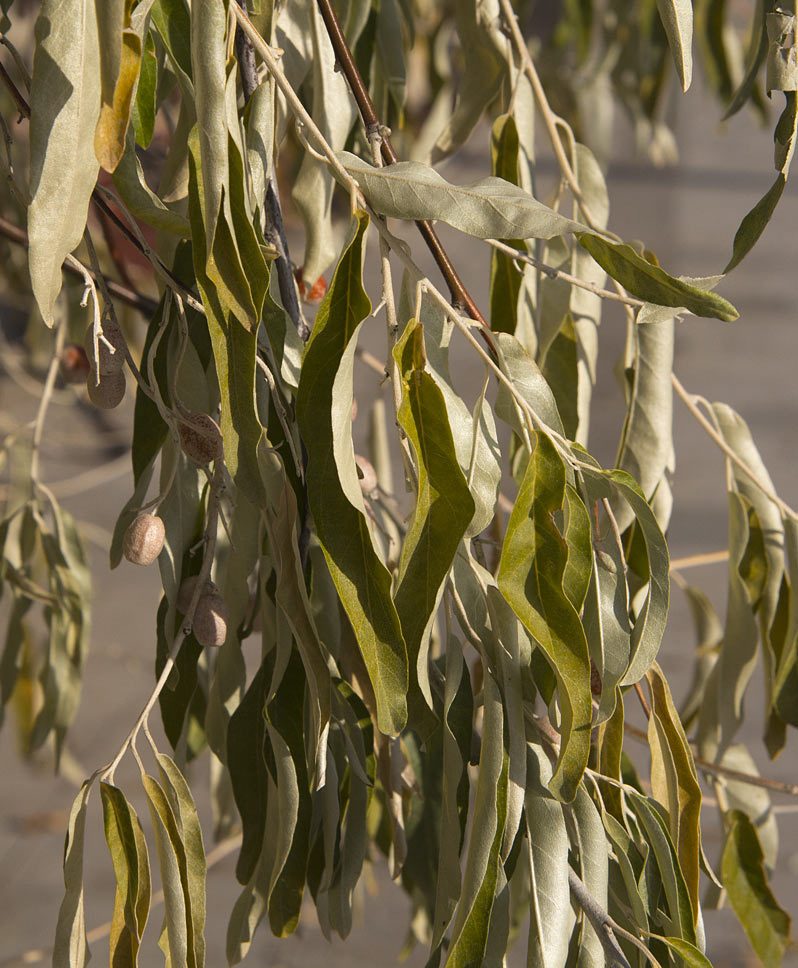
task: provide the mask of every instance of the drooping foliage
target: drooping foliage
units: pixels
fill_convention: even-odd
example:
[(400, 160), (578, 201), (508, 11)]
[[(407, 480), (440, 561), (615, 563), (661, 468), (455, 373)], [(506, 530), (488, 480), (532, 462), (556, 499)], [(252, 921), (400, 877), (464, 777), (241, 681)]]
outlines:
[[(262, 920), (277, 937), (294, 932), (308, 892), (325, 934), (347, 936), (363, 866), (383, 854), (413, 903), (412, 936), (429, 947), (429, 966), (498, 965), (519, 935), (530, 965), (706, 965), (700, 874), (720, 885), (766, 968), (781, 963), (790, 924), (768, 885), (774, 843), (768, 791), (744, 781), (756, 770), (738, 735), (747, 685), (758, 661), (764, 670), (768, 752), (775, 757), (798, 718), (798, 515), (777, 496), (743, 418), (722, 403), (704, 411), (673, 375), (675, 329), (710, 317), (745, 326), (722, 294), (723, 278), (675, 279), (645, 246), (617, 237), (601, 165), (610, 113), (620, 104), (654, 158), (671, 145), (659, 109), (669, 74), (689, 88), (695, 47), (710, 85), (730, 115), (747, 105), (764, 114), (763, 93), (786, 98), (774, 131), (776, 183), (739, 224), (726, 273), (757, 243), (783, 192), (794, 150), (798, 77), (795, 12), (765, 0), (755, 4), (746, 53), (721, 1), (566, 0), (550, 24), (532, 2), (318, 0), (43, 0), (36, 17), (30, 82), (22, 50), (5, 76), (15, 109), (29, 118), (29, 166), (8, 169), (16, 214), (27, 223), (31, 290), (43, 322), (54, 330), (53, 352), (35, 425), (5, 439), (7, 486), (0, 531), (7, 628), (0, 661), (0, 711), (24, 689), (38, 696), (24, 741), (31, 751), (54, 739), (56, 762), (78, 705), (89, 637), (90, 577), (78, 528), (41, 479), (38, 451), (57, 374), (84, 376), (92, 402), (110, 407), (135, 385), (131, 445), (134, 492), (118, 517), (110, 566), (131, 552), (127, 529), (146, 510), (163, 520), (162, 594), (151, 636), (159, 681), (125, 745), (82, 786), (70, 815), (53, 964), (73, 968), (88, 963), (82, 863), (88, 798), (96, 784), (117, 888), (110, 931), (111, 965), (136, 965), (150, 908), (152, 844), (165, 896), (160, 944), (168, 965), (205, 965), (205, 847), (193, 795), (181, 771), (190, 758), (212, 756), (219, 791), (230, 788), (238, 813), (240, 895), (228, 919), (227, 960), (242, 961)], [(702, 641), (693, 691), (680, 715), (656, 658), (669, 613), (673, 394), (677, 391), (728, 456), (729, 592), (725, 625), (683, 576)], [(615, 468), (603, 468), (590, 453), (589, 428), (603, 301), (620, 301), (627, 315), (627, 411)], [(159, 280), (158, 305), (112, 281), (114, 252), (92, 242), (92, 209), (117, 226)], [(483, 316), (436, 236), (435, 221), (485, 242), (491, 294)], [(491, 172), (459, 185), (434, 167), (472, 138), (489, 138)], [(700, 776), (709, 782), (722, 813), (725, 846), (714, 874), (702, 853)], [(363, 372), (391, 387), (370, 412), (370, 454), (356, 454), (351, 421)], [(628, 704), (640, 701), (648, 717), (649, 775), (640, 777), (626, 752)], [(549, 137), (561, 176), (554, 200), (535, 197), (536, 137)], [(113, 775), (124, 755), (135, 754), (150, 817), (140, 819)], [(288, 186), (305, 231), (302, 273), (291, 264), (282, 217)], [(394, 235), (395, 221), (417, 222), (444, 279), (421, 270), (416, 248)], [(449, 355), (455, 342), (472, 354), (479, 383), (464, 398)], [(64, 268), (84, 277), (84, 308), (66, 306), (60, 292)], [(385, 355), (376, 364), (359, 339), (384, 313)], [(172, 753), (158, 750), (145, 724), (157, 702)], [(363, 280), (366, 243), (379, 251), (380, 284)], [(89, 309), (86, 353), (69, 342)], [(135, 745), (145, 735), (155, 767), (147, 773)], [(261, 644), (253, 666), (241, 649), (251, 635)], [(37, 613), (48, 630), (42, 649), (33, 639)], [(4, 33), (16, 11), (3, 0)]]

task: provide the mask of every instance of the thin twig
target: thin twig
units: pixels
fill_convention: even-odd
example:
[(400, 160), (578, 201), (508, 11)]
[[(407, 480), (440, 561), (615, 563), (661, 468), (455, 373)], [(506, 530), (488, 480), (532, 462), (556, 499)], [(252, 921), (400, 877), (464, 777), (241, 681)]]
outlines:
[[(775, 792), (798, 797), (798, 784), (792, 784), (777, 780), (743, 772), (711, 762), (699, 757), (694, 754), (693, 759), (696, 767), (706, 773), (766, 789)], [(648, 734), (629, 723), (624, 723), (624, 732), (644, 743), (648, 744)], [(691, 742), (691, 747), (697, 745)]]
[(670, 560), (670, 572), (678, 571), (690, 568), (725, 562), (729, 560), (729, 550), (725, 550), (696, 554), (680, 558)]
[[(395, 164), (400, 160), (390, 142), (387, 129), (381, 122), (364, 81), (356, 65), (330, 0), (317, 0), (338, 64), (344, 75), (357, 104), (369, 141), (376, 132), (380, 137), (381, 154), (386, 164)], [(465, 309), (472, 318), (485, 324), (485, 320), (471, 297), (439, 240), (430, 221), (416, 221), (418, 228), (446, 281), (454, 306)]]
[(207, 516), (204, 534), (205, 546), (201, 567), (190, 603), (185, 613), (181, 627), (174, 639), (160, 676), (143, 709), (112, 761), (100, 773), (112, 782), (113, 774), (119, 763), (136, 739), (165, 686), (170, 676), (185, 638), (191, 633), (193, 620), (197, 605), (210, 575), (215, 555), (221, 495), (225, 485), (225, 469), (221, 460), (217, 460), (211, 482)]
[(651, 710), (646, 700), (639, 682), (634, 684), (635, 692), (645, 715), (647, 720), (651, 718)]
[[(153, 316), (157, 308), (156, 301), (145, 295), (135, 291), (124, 285), (108, 278), (104, 277), (109, 292), (122, 302), (138, 310), (144, 315), (149, 318)], [(9, 240), (27, 248), (29, 247), (29, 240), (26, 232), (0, 216), (0, 233)], [(83, 278), (83, 273), (66, 259), (61, 269), (74, 276)]]
[(766, 497), (774, 503), (785, 516), (798, 520), (798, 513), (788, 505), (771, 489), (762, 483), (754, 471), (734, 451), (701, 412), (695, 403), (693, 396), (684, 387), (673, 373), (671, 377), (673, 386), (679, 396), (702, 427), (723, 452), (757, 487)]
[(618, 927), (613, 919), (609, 915), (590, 894), (585, 885), (569, 865), (568, 872), (568, 881), (570, 892), (596, 933), (604, 951), (607, 966), (621, 968), (632, 968), (614, 936), (614, 932)]
[(64, 318), (57, 327), (56, 336), (53, 352), (48, 369), (33, 429), (30, 478), (36, 483), (38, 479), (40, 445), (43, 432), (46, 414), (51, 400), (56, 378), (60, 364), (60, 358), (64, 345), (67, 328), (67, 322)]
[(620, 302), (628, 306), (639, 307), (645, 305), (644, 301), (636, 299), (618, 291), (613, 292), (581, 279), (571, 274), (542, 262), (524, 251), (518, 250), (497, 239), (486, 239), (487, 243), (499, 251), (515, 259), (529, 264), (552, 279), (559, 279), (569, 284), (590, 292), (604, 299)]

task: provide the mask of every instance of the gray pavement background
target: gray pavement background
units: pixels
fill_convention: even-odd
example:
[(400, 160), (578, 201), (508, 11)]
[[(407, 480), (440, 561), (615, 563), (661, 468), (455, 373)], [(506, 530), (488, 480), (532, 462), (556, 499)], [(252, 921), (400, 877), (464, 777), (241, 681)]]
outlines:
[[(692, 318), (682, 324), (677, 335), (676, 373), (688, 389), (731, 404), (748, 422), (780, 494), (794, 506), (798, 503), (798, 394), (795, 372), (798, 355), (798, 305), (796, 301), (798, 192), (793, 181), (761, 243), (720, 289), (739, 309), (742, 317), (733, 324)], [(625, 238), (644, 238), (670, 272), (709, 276), (725, 266), (738, 222), (772, 182), (772, 139), (747, 116), (738, 116), (721, 131), (716, 123), (719, 109), (697, 89), (686, 96), (676, 127), (682, 162), (676, 170), (657, 170), (631, 158), (622, 124), (609, 176), (612, 227)], [(68, 739), (69, 750), (86, 772), (107, 761), (120, 744), (151, 688), (158, 572), (124, 564), (110, 574), (103, 545), (131, 488), (127, 471), (91, 491), (64, 498), (64, 505), (90, 526), (95, 592), (92, 643), (81, 710)], [(65, 818), (76, 789), (66, 778), (52, 776), (45, 756), (27, 764), (17, 757), (10, 719), (0, 734), (0, 965), (39, 963), (33, 955), (23, 962), (15, 957), (30, 949), (49, 949), (62, 892), (61, 856)], [(304, 965), (395, 965), (407, 928), (408, 904), (381, 866), (363, 880), (362, 913), (348, 942), (325, 942), (308, 904), (297, 937), (275, 941), (262, 924), (247, 964), (289, 967)], [(669, 535), (673, 557), (725, 548), (727, 525), (723, 458), (677, 401), (675, 508)], [(62, 481), (117, 454), (130, 418), (129, 401), (101, 425), (93, 412), (54, 405), (46, 434), (44, 479)], [(594, 400), (591, 448), (603, 463), (612, 464), (622, 420), (622, 398), (612, 371), (624, 340), (621, 316), (608, 309), (602, 326), (600, 374)], [(89, 928), (111, 916), (114, 886), (95, 793), (87, 826), (86, 907)], [(224, 966), (224, 931), (236, 893), (232, 855), (212, 869), (208, 881), (208, 966)], [(685, 692), (694, 641), (684, 601), (674, 589), (672, 619), (659, 657), (678, 700)], [(782, 850), (773, 886), (781, 904), (798, 917), (798, 817), (780, 814)], [(718, 967), (756, 964), (734, 921), (724, 913), (706, 915), (711, 955)], [(795, 782), (798, 778), (795, 737), (777, 762), (770, 765), (760, 742), (761, 685), (753, 684), (747, 703), (752, 712), (745, 735), (763, 774)], [(480, 306), (487, 303), (487, 252), (478, 244), (444, 232), (445, 241)], [(4, 375), (0, 379), (2, 430), (33, 417), (36, 398)], [(482, 131), (448, 168), (448, 178), (465, 182), (488, 173), (486, 133)], [(710, 594), (722, 618), (725, 599), (724, 565), (689, 575)], [(368, 402), (379, 391), (374, 375), (364, 372), (356, 434), (365, 435)], [(116, 777), (144, 816), (135, 767), (126, 760)], [(145, 939), (144, 965), (160, 963), (155, 943), (162, 913), (154, 909)], [(382, 322), (365, 334), (363, 345), (382, 356)], [(201, 798), (208, 768), (201, 764), (190, 771), (190, 781)], [(465, 350), (458, 350), (464, 382), (477, 371)], [(707, 853), (713, 860), (720, 844), (711, 824), (707, 828)], [(201, 803), (206, 842), (210, 849), (210, 819), (207, 803)], [(423, 965), (423, 953), (417, 948), (405, 964)], [(100, 941), (93, 948), (99, 964), (107, 957)], [(244, 648), (258, 650), (252, 639)]]

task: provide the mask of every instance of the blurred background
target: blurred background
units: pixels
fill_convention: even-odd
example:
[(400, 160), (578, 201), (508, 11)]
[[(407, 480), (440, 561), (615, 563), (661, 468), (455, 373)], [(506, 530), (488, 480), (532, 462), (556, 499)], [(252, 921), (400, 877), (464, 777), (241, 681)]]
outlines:
[[(42, 452), (42, 477), (77, 520), (90, 550), (94, 587), (91, 647), (80, 710), (67, 739), (62, 776), (54, 776), (51, 749), (26, 757), (11, 713), (0, 735), (0, 968), (47, 962), (63, 888), (61, 863), (66, 819), (79, 782), (115, 753), (152, 688), (155, 644), (154, 615), (160, 588), (157, 571), (124, 563), (110, 573), (107, 552), (116, 517), (132, 490), (128, 448), (133, 392), (118, 411), (99, 412), (85, 400), (85, 391), (58, 387), (47, 423)], [(769, 127), (745, 110), (721, 125), (722, 110), (698, 73), (689, 93), (669, 99), (668, 126), (641, 149), (640, 131), (621, 113), (601, 133), (611, 205), (610, 226), (626, 239), (642, 239), (671, 274), (710, 275), (722, 271), (739, 221), (772, 183), (772, 128), (778, 109), (774, 104)], [(762, 241), (719, 289), (741, 312), (735, 323), (689, 317), (678, 326), (674, 371), (688, 390), (730, 404), (748, 423), (779, 495), (794, 506), (798, 498), (798, 305), (797, 186), (791, 182)], [(297, 935), (279, 942), (261, 925), (247, 963), (288, 968), (307, 964), (395, 966), (406, 942), (409, 905), (401, 890), (390, 882), (383, 859), (375, 858), (362, 882), (360, 915), (349, 940), (326, 942), (318, 928), (312, 903), (307, 903)], [(675, 403), (676, 466), (673, 515), (668, 536), (673, 559), (727, 548), (724, 458), (679, 401)], [(0, 294), (0, 434), (12, 433), (35, 416), (49, 352), (48, 337), (32, 315), (21, 248), (0, 239), (0, 253), (13, 286)], [(624, 414), (624, 398), (614, 371), (626, 338), (623, 316), (606, 305), (600, 332), (599, 375), (593, 402), (590, 449), (605, 466), (613, 465)], [(85, 869), (87, 925), (92, 930), (111, 915), (114, 879), (102, 833), (98, 796), (93, 794), (89, 817)], [(659, 658), (678, 704), (688, 690), (696, 638), (687, 602), (674, 585), (671, 618)], [(223, 965), (226, 922), (238, 891), (233, 874), (235, 852), (223, 846), (208, 875), (208, 965)], [(781, 905), (798, 918), (798, 800), (773, 795), (782, 845), (772, 887)], [(749, 689), (747, 716), (742, 734), (763, 775), (798, 783), (798, 760), (794, 735), (777, 761), (770, 763), (761, 740), (762, 685), (756, 678)], [(717, 967), (757, 964), (740, 927), (727, 911), (706, 912), (708, 954)], [(442, 239), (480, 307), (488, 302), (489, 250), (478, 242), (442, 230)], [(449, 181), (465, 183), (490, 173), (489, 130), (483, 125), (442, 169)], [(356, 372), (355, 447), (366, 438), (370, 405), (385, 390), (377, 373), (362, 365)], [(726, 567), (723, 563), (693, 570), (686, 576), (708, 594), (722, 619), (725, 607)], [(207, 759), (191, 765), (188, 778), (198, 798), (208, 852), (212, 850), (213, 820), (204, 790)], [(453, 345), (459, 382), (480, 381), (482, 371), (465, 346)], [(536, 176), (542, 201), (555, 183), (555, 167), (541, 139)], [(365, 325), (361, 347), (384, 360), (384, 323), (381, 317)], [(713, 863), (722, 845), (710, 801), (704, 811), (706, 854)], [(147, 808), (133, 793), (137, 785), (135, 764), (127, 757), (116, 776), (141, 814)], [(302, 250), (301, 227), (283, 192), (293, 258)], [(373, 250), (367, 259), (372, 302), (379, 303), (379, 279)], [(140, 266), (132, 266), (130, 283), (152, 295), (156, 292)], [(154, 906), (144, 944), (153, 952), (161, 914)], [(125, 325), (143, 341), (146, 320), (130, 310)], [(15, 121), (13, 106), (0, 91), (0, 106), (9, 128)], [(407, 953), (407, 965), (424, 965), (425, 954), (418, 946)], [(83, 285), (65, 278), (69, 300), (78, 301)], [(0, 190), (1, 215), (11, 220), (14, 208)], [(252, 637), (243, 648), (256, 656), (260, 644)], [(104, 941), (97, 941), (93, 953), (102, 962)], [(631, 751), (644, 764), (645, 749)], [(794, 948), (785, 963), (798, 964)]]

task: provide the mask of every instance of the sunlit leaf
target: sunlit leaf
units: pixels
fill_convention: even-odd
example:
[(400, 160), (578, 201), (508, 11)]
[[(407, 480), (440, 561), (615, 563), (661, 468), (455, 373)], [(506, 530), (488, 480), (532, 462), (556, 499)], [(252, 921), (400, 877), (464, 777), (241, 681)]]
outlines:
[(382, 168), (375, 168), (349, 152), (341, 152), (339, 156), (345, 168), (359, 183), (370, 203), (379, 214), (407, 220), (440, 220), (467, 234), (481, 238), (550, 238), (567, 233), (584, 231), (584, 226), (553, 211), (520, 188), (493, 176), (485, 178), (466, 186), (452, 185), (430, 167), (416, 162), (403, 162)]
[(756, 953), (766, 968), (774, 968), (782, 964), (790, 928), (790, 918), (777, 902), (768, 885), (763, 866), (763, 855), (755, 830), (749, 819), (741, 811), (733, 810), (727, 814), (727, 831), (721, 866), (721, 877), (730, 902), (742, 925)]
[(363, 237), (369, 218), (361, 212), (354, 225), (354, 233), (340, 261), (327, 294), (319, 309), (304, 360), (297, 399), (297, 418), (308, 454), (307, 489), (315, 525), (330, 571), (354, 629), (376, 695), (380, 729), (387, 734), (395, 734), (406, 724), (407, 654), (397, 613), (390, 596), (390, 575), (374, 551), (364, 514), (353, 506), (343, 488), (333, 457), (334, 445), (331, 413), (334, 376), (345, 351), (371, 306), (360, 281)]
[(59, 911), (53, 950), (53, 968), (85, 968), (91, 956), (87, 944), (85, 920), (83, 874), (83, 854), (86, 812), (92, 781), (86, 781), (74, 800), (70, 813), (64, 853), (64, 871), (65, 893)]
[(608, 273), (625, 287), (631, 295), (661, 306), (685, 307), (698, 316), (713, 317), (726, 321), (732, 321), (740, 316), (737, 310), (726, 300), (714, 293), (706, 291), (669, 275), (662, 269), (643, 258), (629, 245), (608, 242), (597, 235), (583, 233), (578, 236), (579, 242)]
[(557, 797), (567, 801), (572, 800), (586, 765), (590, 739), (591, 708), (590, 685), (590, 663), (586, 639), (578, 614), (563, 590), (563, 579), (568, 559), (567, 547), (553, 520), (552, 514), (562, 508), (565, 500), (565, 466), (546, 435), (538, 433), (525, 477), (508, 524), (498, 572), (499, 588), (525, 626), (542, 648), (557, 677), (562, 715), (560, 756), (550, 787)]
[(32, 200), (28, 211), (29, 263), (33, 292), (45, 322), (53, 326), (53, 307), (61, 288), (61, 266), (65, 258), (81, 241), (86, 223), (89, 201), (100, 166), (94, 153), (94, 133), (100, 110), (100, 46), (94, 0), (45, 0), (36, 23), (36, 45), (31, 93), (30, 143), (31, 147), (30, 190)]
[(683, 91), (687, 90), (690, 86), (692, 74), (692, 56), (693, 8), (691, 0), (657, 0), (657, 5), (661, 19), (667, 35), (671, 52)]

